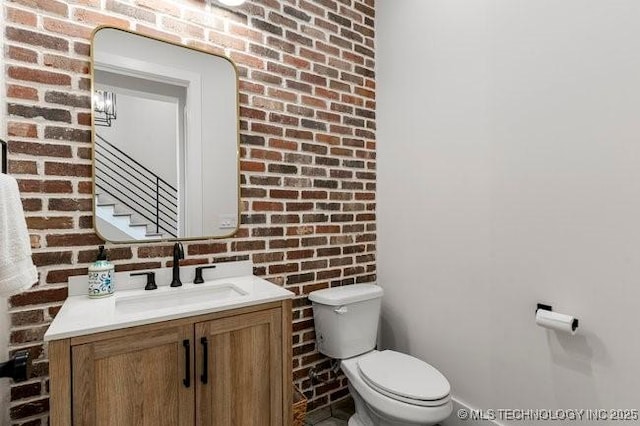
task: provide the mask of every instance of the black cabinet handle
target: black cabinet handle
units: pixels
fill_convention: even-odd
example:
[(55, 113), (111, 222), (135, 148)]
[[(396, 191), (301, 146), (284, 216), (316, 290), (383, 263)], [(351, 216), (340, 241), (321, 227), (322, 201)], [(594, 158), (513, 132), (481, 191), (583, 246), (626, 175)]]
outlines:
[(203, 368), (201, 376), (201, 380), (202, 384), (207, 384), (208, 382), (208, 341), (206, 337), (202, 337), (201, 339), (201, 343), (203, 347)]
[(185, 350), (185, 377), (183, 381), (184, 386), (188, 388), (190, 387), (191, 368), (190, 363), (190, 342), (188, 339), (184, 339), (186, 340), (183, 340), (183, 346)]

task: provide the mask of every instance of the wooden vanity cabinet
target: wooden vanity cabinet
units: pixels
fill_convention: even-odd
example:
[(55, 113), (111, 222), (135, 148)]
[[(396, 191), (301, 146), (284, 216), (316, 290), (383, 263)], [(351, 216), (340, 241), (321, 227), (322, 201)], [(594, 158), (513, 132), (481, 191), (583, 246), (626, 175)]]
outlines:
[(133, 329), (123, 336), (71, 346), (73, 425), (94, 425), (193, 426), (194, 396), (193, 386), (184, 386), (186, 360), (193, 355), (187, 355), (187, 347), (183, 347), (183, 342), (190, 342), (194, 326), (170, 326), (144, 332), (137, 332)]
[(49, 344), (51, 396), (50, 422), (54, 426), (227, 426), (273, 426), (290, 425), (292, 421), (291, 332), (291, 300), (286, 300), (246, 308), (54, 341)]

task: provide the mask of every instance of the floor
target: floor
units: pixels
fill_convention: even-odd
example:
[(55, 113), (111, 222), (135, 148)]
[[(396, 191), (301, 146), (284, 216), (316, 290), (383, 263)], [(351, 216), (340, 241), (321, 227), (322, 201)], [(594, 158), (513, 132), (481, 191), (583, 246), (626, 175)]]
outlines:
[(355, 412), (353, 401), (350, 397), (348, 397), (331, 405), (331, 406), (321, 408), (307, 414), (305, 422), (305, 426), (347, 426), (349, 417)]
[[(347, 426), (349, 417), (354, 414), (355, 408), (351, 396), (344, 399), (333, 404), (329, 407), (324, 407), (313, 411), (307, 414), (305, 421), (305, 426)], [(440, 423), (434, 426), (440, 426)]]

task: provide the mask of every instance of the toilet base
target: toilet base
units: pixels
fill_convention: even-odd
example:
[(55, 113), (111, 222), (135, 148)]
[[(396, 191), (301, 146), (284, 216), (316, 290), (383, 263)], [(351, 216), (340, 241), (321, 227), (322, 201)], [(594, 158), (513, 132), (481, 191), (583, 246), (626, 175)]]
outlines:
[(357, 415), (358, 414), (355, 414), (351, 416), (348, 421), (348, 426), (363, 426), (363, 424), (359, 419)]
[(383, 416), (367, 404), (353, 387), (350, 383), (348, 387), (351, 395), (354, 401), (356, 413), (348, 419), (348, 426), (431, 426), (437, 424), (437, 422), (416, 423), (391, 419)]

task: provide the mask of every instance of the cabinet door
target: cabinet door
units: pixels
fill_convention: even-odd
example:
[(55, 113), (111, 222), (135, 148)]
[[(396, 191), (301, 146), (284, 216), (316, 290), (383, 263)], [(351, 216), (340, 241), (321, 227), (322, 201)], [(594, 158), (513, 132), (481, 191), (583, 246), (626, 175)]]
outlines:
[(142, 333), (128, 333), (120, 337), (73, 346), (72, 353), (73, 424), (79, 426), (192, 426), (194, 422), (193, 341), (193, 325), (168, 327)]
[(283, 421), (282, 316), (280, 307), (196, 324), (197, 361), (196, 390), (196, 425), (201, 426), (282, 426)]

